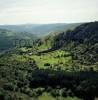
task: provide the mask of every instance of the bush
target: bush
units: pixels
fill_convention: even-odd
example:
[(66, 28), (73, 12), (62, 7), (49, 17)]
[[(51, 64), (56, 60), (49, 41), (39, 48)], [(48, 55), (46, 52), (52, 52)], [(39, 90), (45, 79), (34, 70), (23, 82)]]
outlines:
[(50, 66), (50, 64), (49, 63), (45, 63), (44, 66)]
[(4, 95), (2, 94), (0, 94), (0, 100), (4, 100)]
[(50, 92), (50, 93), (53, 97), (57, 97), (60, 96), (59, 90), (57, 89), (55, 89)]
[(8, 83), (4, 84), (3, 88), (6, 90), (13, 91), (14, 89), (14, 85), (11, 83)]
[(36, 92), (37, 96), (38, 96), (42, 95), (43, 91), (41, 89), (37, 89)]
[(67, 97), (67, 90), (68, 89), (64, 88), (61, 90), (61, 94), (63, 97)]

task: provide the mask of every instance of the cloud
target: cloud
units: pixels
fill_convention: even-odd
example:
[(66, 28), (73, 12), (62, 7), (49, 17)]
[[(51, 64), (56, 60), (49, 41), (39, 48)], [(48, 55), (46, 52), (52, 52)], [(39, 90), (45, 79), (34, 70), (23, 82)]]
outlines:
[(78, 22), (91, 21), (98, 20), (98, 12), (97, 8), (98, 0), (2, 0), (4, 1), (0, 1), (0, 23), (3, 24), (13, 24), (30, 23), (56, 23), (73, 22)]

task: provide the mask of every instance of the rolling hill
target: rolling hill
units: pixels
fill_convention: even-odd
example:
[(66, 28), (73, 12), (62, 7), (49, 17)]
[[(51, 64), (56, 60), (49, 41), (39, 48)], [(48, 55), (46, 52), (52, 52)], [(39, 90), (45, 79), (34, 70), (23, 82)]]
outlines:
[[(0, 99), (3, 100), (33, 100), (31, 99), (37, 100), (35, 99), (42, 100), (51, 100), (49, 99), (58, 100), (56, 99), (65, 100), (95, 100), (95, 98), (98, 98), (98, 40), (98, 22), (90, 22), (92, 23), (87, 23), (80, 25), (73, 30), (69, 30), (66, 32), (59, 32), (52, 34), (49, 35), (41, 39), (36, 40), (36, 41), (32, 47), (17, 47), (5, 52), (5, 53), (0, 54)], [(2, 30), (1, 34), (5, 34), (7, 38), (12, 36), (12, 35), (11, 31), (6, 30)]]
[[(36, 36), (30, 33), (24, 32), (18, 33), (20, 32), (15, 32), (5, 29), (0, 29), (0, 51), (7, 50), (10, 48), (14, 47), (14, 46), (19, 44), (19, 41), (24, 40), (23, 42), (25, 42), (25, 40), (29, 40), (27, 41), (32, 40), (32, 41), (35, 40), (37, 37)], [(15, 42), (18, 42), (16, 45)], [(22, 43), (22, 42), (21, 41), (21, 43)]]
[[(36, 40), (35, 44), (30, 48), (26, 47), (25, 49), (25, 47), (18, 49), (16, 49), (13, 53), (21, 57), (22, 56), (25, 62), (26, 60), (26, 58), (24, 58), (24, 54), (28, 59), (34, 59), (37, 64), (39, 68), (50, 67), (54, 69), (60, 67), (58, 68), (69, 70), (88, 70), (92, 67), (96, 69), (94, 70), (97, 70), (98, 58), (98, 42), (97, 44), (98, 36), (98, 22), (90, 22), (92, 23), (87, 23), (80, 25), (73, 30), (69, 30), (66, 32), (67, 31), (62, 32), (62, 31), (57, 33), (51, 34), (41, 39)], [(16, 53), (18, 52), (16, 51), (21, 52), (21, 55)], [(77, 66), (78, 67), (74, 69), (73, 66)], [(47, 62), (48, 64), (50, 66), (47, 66)], [(11, 56), (9, 54), (10, 58)], [(51, 59), (49, 58), (52, 57)], [(10, 52), (8, 53), (10, 54)], [(13, 55), (12, 57), (13, 58)]]
[[(73, 29), (77, 26), (81, 24), (79, 23), (76, 23), (72, 24), (32, 24), (16, 25), (0, 25), (0, 44), (1, 42), (0, 47), (0, 51), (6, 50), (14, 46), (13, 45), (16, 41), (18, 46), (19, 44), (20, 46), (19, 42), (21, 42), (22, 40), (22, 45), (25, 44), (23, 45), (27, 44), (27, 43), (28, 42), (31, 46), (32, 42), (32, 40), (36, 40), (38, 38), (44, 38), (42, 37), (47, 35), (48, 37), (48, 34), (53, 35), (55, 33), (60, 33), (62, 31), (66, 31), (68, 29)], [(24, 41), (24, 39), (27, 40), (27, 41)], [(24, 43), (23, 42), (26, 42), (26, 43)]]
[(50, 33), (50, 32), (54, 32), (63, 31), (70, 29), (73, 29), (77, 26), (81, 24), (79, 23), (68, 24), (64, 23), (60, 24), (62, 23), (59, 23), (55, 24), (30, 24), (16, 25), (0, 25), (1, 30), (2, 29), (6, 29), (16, 32), (26, 32), (38, 35), (40, 37), (41, 37)]

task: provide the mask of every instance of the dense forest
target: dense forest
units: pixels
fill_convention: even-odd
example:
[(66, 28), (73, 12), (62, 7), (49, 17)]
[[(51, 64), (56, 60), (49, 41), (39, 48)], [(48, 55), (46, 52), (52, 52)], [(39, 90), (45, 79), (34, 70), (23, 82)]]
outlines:
[[(85, 23), (80, 25), (75, 28), (69, 27), (68, 30), (59, 31), (57, 32), (53, 32), (46, 36), (38, 39), (35, 34), (29, 34), (25, 32), (26, 33), (21, 34), (18, 32), (9, 31), (5, 29), (0, 29), (0, 48), (1, 48), (6, 45), (9, 47), (2, 49), (6, 51), (4, 51), (0, 53), (0, 100), (97, 100), (98, 96), (98, 22), (92, 22), (88, 23)], [(30, 41), (30, 45), (24, 45), (25, 41), (22, 42), (22, 45), (18, 44), (14, 45), (13, 47), (12, 42), (12, 41), (16, 35), (19, 40), (27, 38), (34, 40), (32, 44)], [(9, 43), (9, 45), (6, 44)]]

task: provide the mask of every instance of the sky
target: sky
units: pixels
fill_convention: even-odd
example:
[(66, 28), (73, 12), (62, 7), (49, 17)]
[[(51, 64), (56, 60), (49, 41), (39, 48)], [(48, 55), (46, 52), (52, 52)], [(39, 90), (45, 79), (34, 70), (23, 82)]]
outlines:
[(40, 24), (57, 23), (72, 23), (83, 22), (98, 21), (98, 0), (0, 0), (0, 24)]

